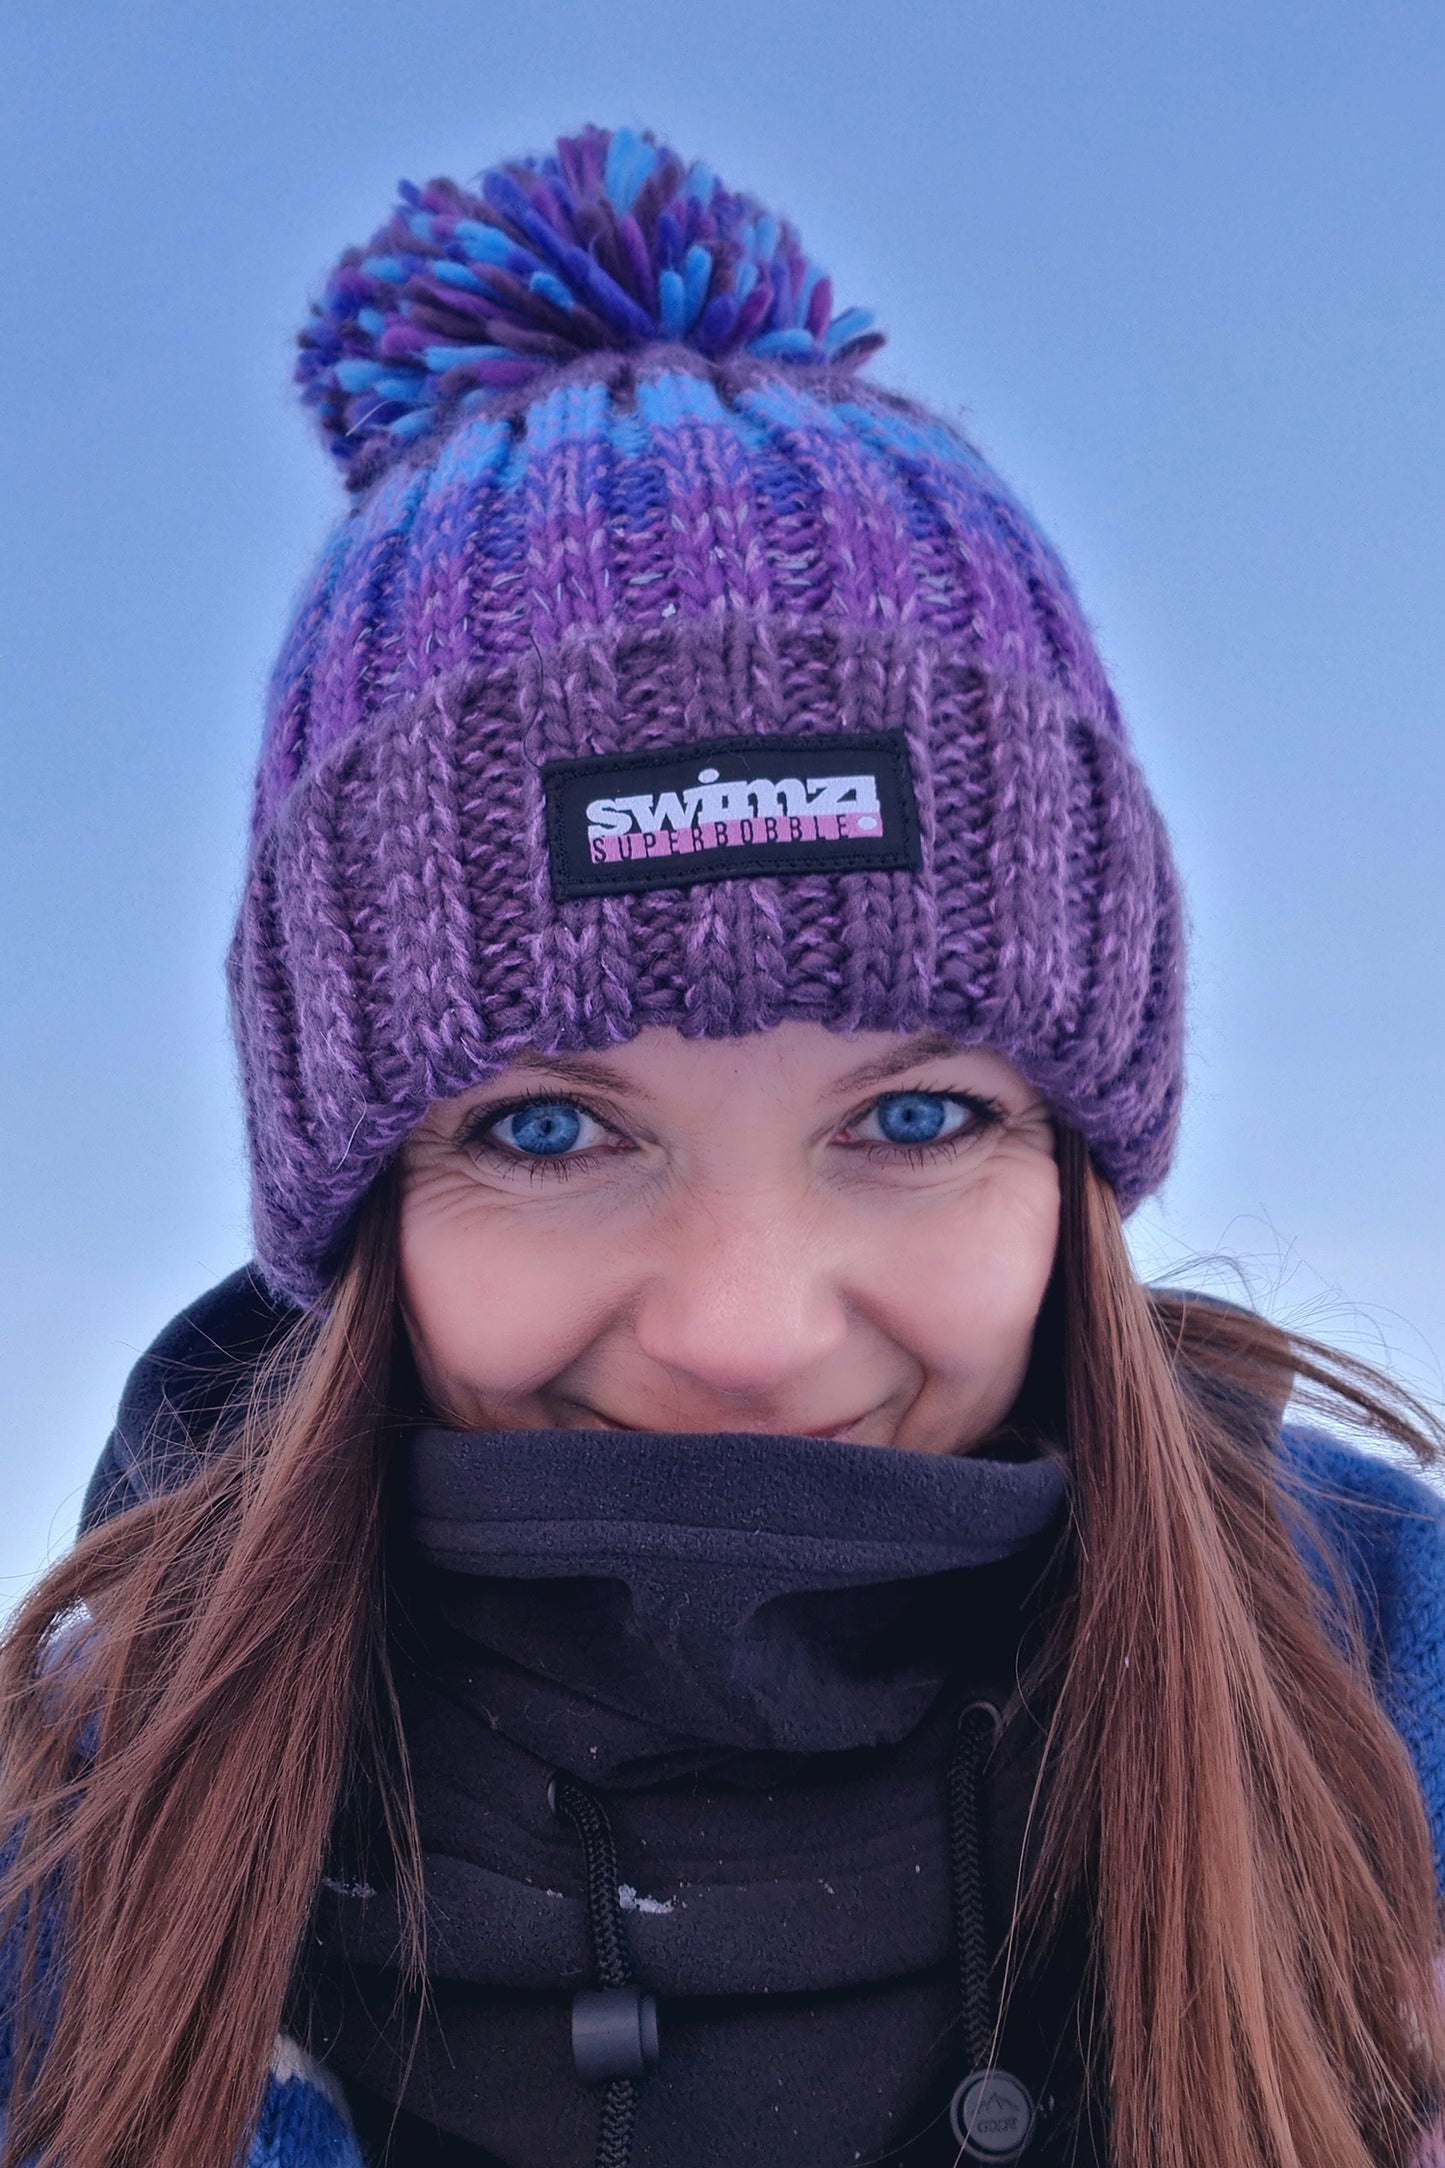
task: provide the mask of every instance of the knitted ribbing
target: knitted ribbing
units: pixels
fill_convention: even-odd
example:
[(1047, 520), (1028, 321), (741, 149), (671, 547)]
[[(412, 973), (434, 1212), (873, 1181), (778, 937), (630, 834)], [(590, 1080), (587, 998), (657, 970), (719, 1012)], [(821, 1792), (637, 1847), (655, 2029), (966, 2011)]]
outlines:
[[(1067, 575), (1036, 527), (971, 445), (954, 429), (819, 358), (640, 341), (628, 352), (589, 351), (541, 372), (508, 400), (427, 412), (425, 431), (370, 452), (369, 477), (302, 598), (274, 677), (255, 794), (251, 858), (230, 964), (233, 1004), (246, 1093), (259, 1261), (275, 1285), (304, 1302), (319, 1295), (359, 1199), (428, 1104), (476, 1085), (524, 1045), (556, 1050), (613, 1045), (654, 1024), (711, 1036), (757, 1031), (791, 1018), (847, 1030), (936, 1028), (1009, 1057), (1081, 1131), (1127, 1208), (1161, 1179), (1169, 1158), (1180, 1092), (1181, 934), (1170, 855)], [(636, 892), (555, 896), (542, 773), (547, 762), (655, 748), (661, 761), (703, 741), (840, 734), (902, 732), (918, 808), (917, 867), (705, 878)]]

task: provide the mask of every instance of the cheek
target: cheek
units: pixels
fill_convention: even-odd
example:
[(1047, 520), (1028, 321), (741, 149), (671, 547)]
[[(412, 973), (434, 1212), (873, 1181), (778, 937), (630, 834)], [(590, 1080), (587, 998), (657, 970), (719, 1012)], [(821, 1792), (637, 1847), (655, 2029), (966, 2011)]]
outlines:
[(1059, 1226), (1058, 1178), (1052, 1159), (991, 1170), (975, 1189), (945, 1202), (914, 1225), (907, 1238), (879, 1253), (875, 1278), (880, 1306), (875, 1312), (936, 1383), (1013, 1398), (1023, 1378), (1038, 1313), (1053, 1265)]
[(440, 1210), (434, 1198), (402, 1201), (398, 1259), (401, 1299), (419, 1369), (433, 1397), (475, 1414), (483, 1404), (535, 1388), (562, 1372), (594, 1338), (607, 1307), (606, 1278), (586, 1241), (549, 1239), (544, 1230), (526, 1228), (506, 1213), (472, 1198)]

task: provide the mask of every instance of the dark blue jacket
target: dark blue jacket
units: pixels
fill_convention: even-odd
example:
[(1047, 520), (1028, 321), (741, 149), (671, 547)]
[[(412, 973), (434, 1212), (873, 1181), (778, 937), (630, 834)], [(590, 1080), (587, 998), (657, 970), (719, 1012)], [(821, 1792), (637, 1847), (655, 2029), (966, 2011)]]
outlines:
[[(945, 1789), (960, 1703), (980, 1694), (1007, 1703), (1049, 1586), (1063, 1481), (1045, 1464), (941, 1463), (806, 1440), (605, 1440), (577, 1432), (471, 1440), (430, 1433), (408, 1442), (399, 1473), (398, 1667), (426, 1850), (433, 1995), (416, 2042), (389, 1966), (387, 1896), (337, 1861), (300, 1960), (292, 2023), (269, 2084), (251, 2164), (341, 2168), (386, 2151), (399, 2168), (570, 2168), (592, 2162), (601, 2093), (579, 2082), (567, 2032), (573, 1994), (593, 1981), (592, 1855), (543, 1803), (548, 1769), (585, 1777), (617, 1849), (622, 1932), (641, 1985), (661, 1992), (663, 2060), (639, 2087), (633, 2168), (772, 2168), (772, 2164), (953, 2161), (946, 2106), (961, 2057)], [(1321, 1555), (1341, 1570), (1363, 1617), (1377, 1692), (1418, 1768), (1441, 1861), (1445, 1851), (1445, 1503), (1415, 1475), (1317, 1433), (1283, 1432), (1280, 1478), (1308, 1499)], [(86, 1526), (185, 1478), (237, 1378), (288, 1321), (244, 1272), (182, 1314), (137, 1366), (83, 1510)], [(1025, 2162), (1102, 2159), (1105, 2140), (1087, 2134), (1077, 2155), (1069, 2106), (1079, 2073), (1059, 2050), (1086, 1961), (1086, 1933), (1020, 1995), (1007, 2052), (1056, 2114), (1042, 2120)], [(979, 1798), (986, 1943), (995, 1952), (1007, 1931), (1038, 1747), (1029, 1711), (1015, 1706)]]

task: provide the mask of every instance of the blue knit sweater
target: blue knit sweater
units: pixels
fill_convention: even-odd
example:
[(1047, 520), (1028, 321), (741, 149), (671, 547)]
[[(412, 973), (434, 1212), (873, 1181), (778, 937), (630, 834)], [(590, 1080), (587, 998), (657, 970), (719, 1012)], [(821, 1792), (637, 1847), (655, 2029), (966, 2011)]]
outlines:
[[(1441, 1886), (1445, 1889), (1445, 1498), (1394, 1464), (1314, 1432), (1290, 1430), (1282, 1440), (1281, 1477), (1308, 1506), (1317, 1542), (1311, 1562), (1324, 1586), (1339, 1573), (1360, 1611), (1376, 1692), (1414, 1760), (1429, 1813)], [(363, 2168), (363, 2156), (350, 2123), (343, 2094), (333, 2078), (292, 2041), (279, 2039), (246, 2168)], [(0, 2037), (0, 2091), (8, 2082), (6, 2045)], [(0, 1951), (0, 1975), (8, 1968)]]

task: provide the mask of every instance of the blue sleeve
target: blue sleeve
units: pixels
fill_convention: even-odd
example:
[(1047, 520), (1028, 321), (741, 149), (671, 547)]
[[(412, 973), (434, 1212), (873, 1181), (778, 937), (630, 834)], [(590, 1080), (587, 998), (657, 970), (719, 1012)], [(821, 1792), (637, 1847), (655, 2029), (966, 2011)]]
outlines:
[[(8, 2105), (15, 2065), (17, 2020), (22, 1991), (29, 1995), (31, 2022), (42, 2043), (53, 2030), (62, 1956), (62, 1909), (57, 1891), (41, 1898), (32, 1967), (27, 1978), (28, 1906), (20, 1906), (0, 1939), (0, 2119)], [(13, 1827), (0, 1849), (0, 1877), (7, 1873), (18, 1850), (19, 1830)]]
[[(1434, 1837), (1437, 1878), (1445, 1891), (1445, 1495), (1394, 1459), (1348, 1445), (1319, 1431), (1287, 1428), (1281, 1439), (1281, 1474), (1289, 1493), (1305, 1506), (1322, 1551), (1342, 1573), (1363, 1625), (1376, 1693), (1414, 1762)], [(1329, 1594), (1328, 1574), (1303, 1545), (1306, 1562)]]
[(364, 2168), (363, 2157), (341, 2092), (335, 2081), (295, 2042), (282, 2035), (277, 2042), (261, 2110), (245, 2168)]
[[(245, 2168), (366, 2168), (340, 2085), (295, 2041), (282, 2034), (276, 2041), (257, 2124), (246, 2157)], [(24, 1924), (22, 1915), (0, 1940), (0, 2133), (8, 2106), (14, 2068), (16, 2011), (23, 1982)], [(34, 1976), (29, 1986), (43, 2038), (53, 2023), (53, 2000), (63, 1958), (59, 1945), (60, 1906), (48, 1904), (41, 1915)], [(0, 1850), (0, 1874), (14, 1852), (14, 1836)]]

